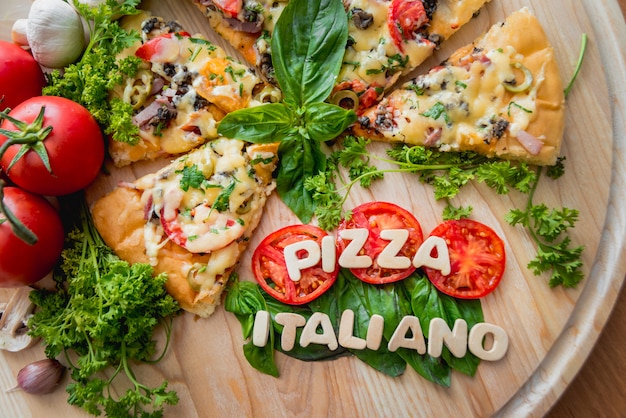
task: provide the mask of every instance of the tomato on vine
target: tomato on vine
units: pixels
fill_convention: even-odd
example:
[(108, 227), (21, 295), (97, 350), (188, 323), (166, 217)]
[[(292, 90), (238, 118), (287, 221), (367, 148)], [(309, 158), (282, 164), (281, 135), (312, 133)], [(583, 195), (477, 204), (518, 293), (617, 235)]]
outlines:
[(2, 57), (0, 64), (0, 111), (9, 108), (13, 108), (25, 100), (32, 97), (41, 95), (42, 90), (46, 83), (44, 74), (40, 66), (36, 61), (31, 54), (17, 45), (6, 41), (0, 41), (0, 57)]
[(104, 139), (100, 127), (89, 111), (79, 104), (66, 98), (51, 96), (37, 96), (24, 101), (9, 112), (0, 113), (0, 119), (3, 119), (0, 129), (0, 166), (12, 182), (24, 189), (37, 194), (56, 196), (69, 194), (85, 188), (97, 177), (104, 160)]
[[(61, 254), (64, 242), (64, 229), (59, 215), (56, 209), (44, 198), (15, 187), (0, 188), (0, 259), (0, 287), (14, 287), (33, 284), (41, 279), (53, 269)], [(21, 226), (16, 228), (26, 228), (21, 230), (16, 230), (15, 223), (16, 219)]]

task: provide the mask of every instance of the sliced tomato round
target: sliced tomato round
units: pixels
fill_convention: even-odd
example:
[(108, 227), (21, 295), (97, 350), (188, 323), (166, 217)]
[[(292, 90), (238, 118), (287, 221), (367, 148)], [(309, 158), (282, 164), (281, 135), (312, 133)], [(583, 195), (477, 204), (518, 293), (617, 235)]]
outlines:
[(166, 62), (172, 59), (178, 55), (180, 46), (177, 37), (191, 37), (190, 33), (182, 31), (183, 32), (168, 33), (158, 36), (147, 41), (136, 50), (135, 55), (136, 56), (146, 61), (161, 62)]
[(505, 258), (504, 242), (492, 229), (485, 225), (476, 221), (467, 219), (451, 220), (441, 223), (429, 235), (443, 238), (447, 242), (451, 266), (450, 274), (444, 276), (441, 271), (430, 268), (424, 268), (429, 279), (437, 289), (444, 293), (457, 298), (466, 299), (475, 299), (488, 295), (497, 287), (501, 280), (505, 267)]
[(421, 0), (393, 0), (388, 10), (388, 28), (393, 41), (397, 48), (402, 52), (403, 50), (403, 43), (407, 40), (413, 39), (414, 33), (421, 27), (429, 21), (428, 17), (423, 4)]
[(218, 7), (225, 15), (231, 18), (236, 18), (243, 7), (243, 0), (213, 0), (214, 5)]
[(316, 226), (308, 225), (292, 225), (280, 229), (267, 236), (254, 251), (252, 258), (252, 267), (255, 278), (262, 288), (273, 297), (281, 302), (292, 305), (302, 305), (314, 300), (328, 290), (336, 280), (338, 273), (337, 265), (331, 273), (323, 271), (321, 260), (314, 266), (302, 270), (300, 280), (296, 281), (292, 280), (288, 273), (284, 250), (288, 245), (305, 240), (314, 240), (321, 249), (323, 237), (329, 235), (324, 231)]
[[(383, 268), (378, 264), (377, 259), (380, 254), (391, 241), (381, 238), (381, 231), (392, 229), (405, 229), (409, 231), (408, 238), (396, 256), (408, 258), (412, 261), (417, 250), (423, 241), (423, 236), (421, 226), (419, 222), (412, 213), (401, 207), (389, 202), (369, 202), (358, 206), (353, 209), (351, 218), (343, 220), (338, 228), (339, 234), (345, 229), (364, 228), (368, 230), (368, 238), (358, 255), (368, 255), (372, 260), (372, 266), (365, 268), (355, 268), (349, 269), (355, 276), (366, 283), (377, 284), (389, 283), (401, 280), (412, 274), (415, 270), (412, 264), (406, 269)], [(344, 251), (349, 242), (338, 236), (337, 243), (340, 252)]]

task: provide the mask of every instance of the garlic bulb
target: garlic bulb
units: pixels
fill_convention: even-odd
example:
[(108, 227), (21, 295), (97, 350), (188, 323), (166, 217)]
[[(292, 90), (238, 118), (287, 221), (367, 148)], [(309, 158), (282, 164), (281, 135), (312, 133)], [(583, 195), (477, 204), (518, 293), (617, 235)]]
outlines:
[(26, 27), (26, 32), (29, 46), (35, 59), (44, 67), (61, 68), (75, 62), (83, 52), (85, 45), (83, 33), (83, 27), (80, 17), (73, 7), (62, 0), (35, 0), (30, 10)]

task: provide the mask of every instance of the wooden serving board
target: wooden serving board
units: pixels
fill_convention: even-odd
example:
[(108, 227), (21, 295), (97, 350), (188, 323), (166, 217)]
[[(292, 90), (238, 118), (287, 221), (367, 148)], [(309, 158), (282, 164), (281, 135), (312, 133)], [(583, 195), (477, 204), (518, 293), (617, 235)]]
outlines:
[[(616, 1), (530, 0), (492, 0), (478, 16), (446, 43), (422, 68), (421, 72), (444, 59), (451, 51), (471, 41), (509, 13), (526, 6), (538, 17), (554, 47), (562, 78), (569, 81), (577, 61), (581, 34), (588, 33), (589, 43), (582, 70), (568, 101), (563, 153), (566, 157), (566, 174), (556, 182), (544, 178), (534, 199), (551, 207), (567, 206), (580, 210), (580, 220), (572, 235), (573, 243), (586, 245), (584, 257), (586, 280), (576, 289), (549, 289), (546, 277), (535, 277), (525, 266), (537, 251), (526, 232), (503, 221), (504, 213), (525, 203), (524, 195), (499, 196), (483, 186), (468, 186), (456, 203), (474, 206), (473, 218), (492, 227), (506, 241), (507, 265), (501, 287), (482, 301), (486, 321), (505, 328), (511, 341), (507, 355), (500, 362), (482, 362), (473, 378), (453, 372), (451, 388), (442, 388), (423, 379), (409, 367), (402, 377), (392, 378), (375, 371), (353, 357), (333, 361), (309, 363), (276, 354), (281, 377), (275, 378), (259, 373), (243, 357), (241, 328), (236, 318), (220, 308), (210, 319), (198, 320), (188, 313), (175, 319), (171, 348), (161, 364), (137, 369), (140, 380), (156, 385), (166, 378), (181, 397), (178, 405), (166, 408), (166, 416), (203, 417), (257, 416), (262, 417), (297, 416), (540, 416), (548, 410), (572, 380), (592, 348), (611, 311), (626, 272), (626, 212), (624, 208), (626, 184), (626, 86), (626, 28)], [(441, 220), (442, 204), (434, 200), (432, 190), (410, 175), (387, 174), (385, 179), (368, 190), (354, 189), (345, 207), (375, 200), (394, 202), (414, 212), (428, 234)], [(87, 414), (67, 404), (63, 389), (38, 398), (21, 392), (0, 393), (0, 415), (15, 417), (82, 417)], [(224, 46), (189, 0), (155, 0), (144, 4), (153, 14), (180, 21), (190, 31), (200, 32)], [(264, 236), (283, 226), (299, 222), (274, 195), (237, 272), (243, 279), (251, 279), (250, 254)], [(44, 356), (41, 346), (16, 353), (0, 352), (0, 390), (14, 386), (16, 373), (23, 366)], [(164, 164), (160, 162), (136, 165), (100, 178), (88, 191), (91, 201), (112, 188), (120, 180), (130, 180)], [(15, 19), (26, 16), (31, 0), (0, 0), (0, 39), (10, 39), (10, 27)], [(375, 152), (384, 152), (384, 145), (373, 146)], [(0, 295), (6, 299), (11, 291), (3, 290)]]

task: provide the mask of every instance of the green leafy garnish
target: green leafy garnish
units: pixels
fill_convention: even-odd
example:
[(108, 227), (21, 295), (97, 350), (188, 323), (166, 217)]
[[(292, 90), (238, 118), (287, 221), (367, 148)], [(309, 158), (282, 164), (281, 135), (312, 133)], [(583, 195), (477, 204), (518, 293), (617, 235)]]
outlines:
[(182, 175), (180, 179), (180, 187), (184, 192), (188, 191), (190, 187), (198, 189), (200, 188), (205, 180), (205, 177), (203, 173), (196, 164), (189, 166), (185, 166), (183, 169), (175, 172)]
[(541, 167), (538, 171), (537, 181), (533, 184), (528, 197), (527, 204), (525, 210), (513, 209), (506, 215), (505, 220), (512, 225), (520, 225), (526, 227), (538, 247), (537, 256), (529, 262), (528, 267), (536, 275), (551, 271), (549, 282), (550, 287), (561, 285), (565, 287), (575, 287), (584, 277), (582, 266), (581, 256), (584, 246), (571, 247), (571, 239), (567, 237), (561, 237), (567, 230), (574, 227), (580, 213), (576, 210), (568, 208), (550, 209), (544, 204), (533, 204), (533, 198), (541, 171)]
[[(32, 302), (39, 308), (29, 322), (30, 335), (42, 338), (45, 344), (45, 354), (52, 359), (63, 353), (70, 368), (73, 381), (65, 388), (69, 394), (68, 402), (81, 408), (94, 415), (106, 414), (113, 417), (161, 416), (165, 405), (178, 403), (177, 392), (167, 390), (167, 380), (155, 388), (138, 381), (132, 369), (132, 362), (154, 363), (162, 358), (168, 346), (171, 333), (172, 316), (180, 310), (178, 303), (165, 291), (164, 284), (167, 277), (163, 274), (153, 278), (153, 268), (147, 264), (137, 263), (132, 265), (119, 259), (102, 240), (92, 222), (85, 202), (81, 202), (79, 225), (68, 234), (68, 244), (63, 251), (60, 269), (55, 273), (56, 291), (42, 289), (31, 293)], [(161, 355), (155, 361), (156, 342), (153, 338), (154, 330), (161, 324), (166, 328), (166, 342)], [(129, 381), (130, 387), (117, 398), (112, 392), (111, 385), (121, 374)], [(108, 378), (99, 373), (106, 370), (110, 372)]]
[(582, 33), (580, 49), (579, 55), (575, 69), (575, 70), (567, 86), (564, 91), (564, 96), (568, 96), (581, 69), (586, 50), (587, 42), (588, 38), (586, 33)]
[(444, 104), (440, 102), (436, 102), (430, 109), (420, 114), (423, 116), (431, 118), (436, 120), (440, 118), (444, 118), (443, 119), (447, 125), (451, 125), (451, 120), (447, 112), (447, 110)]
[[(440, 152), (431, 148), (402, 146), (388, 150), (388, 155), (392, 158), (383, 158), (367, 151), (368, 140), (358, 137), (348, 136), (343, 139), (340, 149), (331, 154), (326, 170), (306, 180), (305, 185), (311, 192), (316, 203), (315, 213), (320, 227), (327, 230), (335, 228), (344, 216), (343, 205), (351, 189), (357, 184), (367, 188), (375, 180), (383, 178), (384, 173), (397, 173), (401, 172), (418, 174), (420, 181), (434, 185), (436, 199), (448, 199), (456, 196), (462, 186), (475, 177), (481, 164), (489, 164), (489, 159), (476, 153), (466, 152), (459, 153), (449, 152)], [(382, 162), (396, 164), (399, 168), (379, 169), (370, 164), (372, 159)], [(340, 167), (347, 168), (349, 180), (345, 182), (341, 176)], [(336, 183), (340, 181), (342, 186), (337, 188)]]
[(125, 0), (118, 4), (117, 0), (105, 0), (107, 1), (93, 8), (86, 4), (75, 1), (74, 4), (89, 29), (90, 40), (80, 60), (61, 70), (54, 70), (47, 75), (48, 86), (43, 89), (43, 94), (65, 97), (84, 106), (104, 128), (106, 134), (112, 134), (114, 140), (135, 144), (139, 139), (139, 128), (132, 123), (133, 108), (119, 99), (109, 100), (109, 92), (126, 77), (135, 74), (141, 62), (139, 58), (132, 56), (117, 60), (117, 56), (119, 52), (140, 40), (138, 33), (125, 31), (113, 17), (140, 13), (137, 7), (141, 0)]
[[(473, 325), (484, 321), (480, 300), (458, 300), (440, 293), (422, 273), (416, 273), (400, 282), (378, 286), (369, 285), (357, 279), (346, 269), (341, 269), (337, 280), (329, 290), (307, 305), (294, 306), (283, 304), (262, 290), (258, 284), (231, 278), (225, 303), (226, 310), (235, 313), (241, 324), (245, 341), (244, 354), (254, 368), (269, 375), (278, 376), (278, 370), (274, 357), (274, 350), (282, 351), (287, 355), (301, 360), (312, 361), (328, 360), (347, 355), (353, 355), (376, 370), (393, 377), (403, 374), (408, 365), (429, 381), (448, 387), (451, 379), (451, 370), (456, 370), (471, 376), (475, 374), (480, 360), (469, 352), (462, 358), (455, 358), (445, 346), (441, 358), (434, 358), (428, 355), (420, 355), (417, 351), (401, 348), (394, 352), (388, 350), (387, 345), (394, 331), (404, 316), (413, 315), (420, 318), (423, 334), (427, 339), (430, 320), (436, 317), (444, 319), (452, 329), (456, 319), (461, 318), (467, 321), (469, 330)], [(327, 314), (337, 335), (342, 312), (349, 309), (355, 313), (354, 337), (365, 338), (371, 317), (376, 314), (384, 317), (383, 342), (377, 350), (366, 349), (358, 350), (340, 347), (333, 351), (324, 345), (314, 344), (303, 347), (296, 343), (290, 351), (283, 351), (281, 347), (282, 326), (276, 323), (275, 318), (278, 313), (296, 313), (308, 320), (315, 311)], [(267, 346), (255, 347), (250, 340), (253, 330), (255, 315), (260, 310), (268, 311), (273, 319)], [(296, 342), (300, 339), (302, 328), (296, 329)]]
[(218, 130), (220, 135), (256, 143), (280, 142), (278, 150), (279, 163), (277, 178), (277, 192), (285, 204), (305, 223), (310, 222), (315, 210), (315, 202), (310, 192), (304, 185), (306, 179), (326, 170), (326, 156), (321, 147), (321, 143), (334, 139), (356, 120), (355, 112), (324, 102), (331, 93), (341, 66), (348, 35), (347, 16), (340, 0), (320, 0), (316, 1), (296, 0), (289, 3), (276, 24), (271, 41), (272, 59), (276, 79), (284, 95), (284, 101), (252, 108), (238, 110), (227, 115), (220, 123)]

